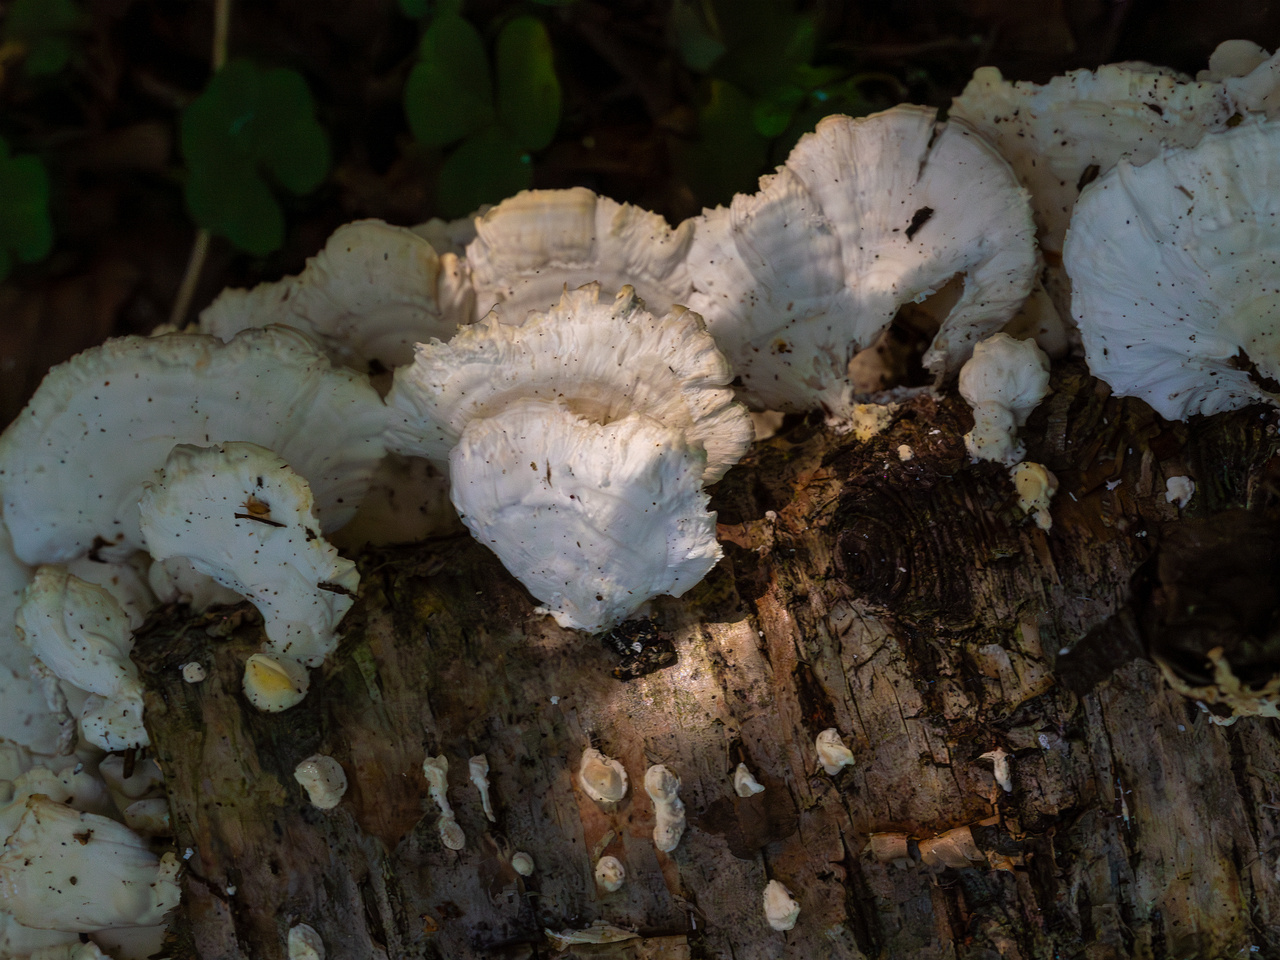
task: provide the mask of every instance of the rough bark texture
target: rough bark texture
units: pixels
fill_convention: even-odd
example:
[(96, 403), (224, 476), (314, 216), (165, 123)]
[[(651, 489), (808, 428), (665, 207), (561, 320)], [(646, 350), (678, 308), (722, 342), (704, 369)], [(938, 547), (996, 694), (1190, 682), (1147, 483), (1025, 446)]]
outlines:
[[(283, 958), (289, 924), (304, 921), (321, 932), (330, 957), (533, 957), (554, 953), (544, 934), (603, 920), (641, 935), (609, 946), (572, 946), (568, 957), (1054, 958), (1280, 956), (1277, 720), (1246, 719), (1226, 728), (1167, 687), (1140, 647), (1159, 641), (1158, 628), (1096, 630), (1075, 654), (1064, 653), (1143, 590), (1135, 572), (1160, 549), (1162, 531), (1185, 521), (1164, 498), (1164, 478), (1187, 473), (1200, 485), (1186, 514), (1209, 518), (1241, 505), (1265, 512), (1275, 505), (1275, 417), (1257, 408), (1191, 425), (1167, 425), (1139, 402), (1112, 400), (1087, 377), (1067, 367), (1028, 427), (1029, 459), (1045, 462), (1061, 480), (1048, 535), (1021, 516), (1003, 468), (968, 464), (961, 437), (972, 421), (962, 402), (919, 397), (902, 407), (890, 429), (865, 441), (802, 422), (758, 447), (715, 490), (725, 561), (685, 599), (654, 602), (651, 625), (677, 652), (675, 664), (625, 681), (626, 665), (600, 640), (557, 628), (488, 552), (467, 537), (363, 557), (361, 598), (344, 623), (346, 638), (302, 705), (281, 715), (257, 714), (238, 692), (242, 662), (262, 639), (251, 613), (159, 622), (136, 648), (149, 686), (148, 723), (167, 780), (178, 846), (191, 849), (174, 955), (207, 958)], [(645, 767), (659, 761), (680, 774), (691, 825), (673, 854), (654, 850), (652, 805), (641, 787)], [(633, 788), (616, 810), (603, 810), (576, 787), (576, 767), (588, 744), (623, 761)], [(341, 760), (352, 786), (336, 810), (313, 809), (291, 775), (296, 762), (317, 751)], [(420, 767), (428, 752), (450, 758), (450, 797), (468, 841), (460, 853), (444, 849)], [(771, 877), (783, 881), (803, 907), (794, 931), (779, 934), (765, 926), (760, 893)], [(816, 765), (814, 735), (836, 726), (858, 760), (831, 778)], [(922, 862), (917, 842), (968, 825), (973, 843), (954, 845), (947, 867)], [(488, 823), (467, 774), (468, 757), (487, 755), (498, 822)], [(596, 890), (593, 863), (606, 852), (625, 862), (629, 881), (614, 895)], [(979, 755), (1000, 746), (1013, 754), (1013, 791), (1005, 794)], [(732, 793), (731, 772), (743, 760), (768, 789), (747, 800)], [(203, 684), (183, 684), (177, 666), (195, 658), (211, 666)], [(531, 853), (537, 871), (520, 879), (508, 863), (516, 849)]]

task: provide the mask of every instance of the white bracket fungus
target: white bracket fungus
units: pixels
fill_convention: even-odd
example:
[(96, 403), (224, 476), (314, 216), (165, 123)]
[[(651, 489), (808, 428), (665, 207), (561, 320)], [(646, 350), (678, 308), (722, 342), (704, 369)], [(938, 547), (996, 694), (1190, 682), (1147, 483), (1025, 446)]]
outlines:
[(1165, 496), (1166, 502), (1175, 504), (1180, 509), (1185, 509), (1195, 492), (1196, 486), (1195, 482), (1186, 476), (1174, 476), (1166, 479), (1166, 492)]
[(287, 939), (288, 956), (289, 960), (325, 960), (325, 950), (322, 938), (314, 928), (304, 923), (297, 923), (289, 929)]
[(828, 728), (819, 733), (816, 738), (815, 743), (819, 761), (825, 772), (830, 776), (836, 776), (844, 766), (853, 766), (855, 762), (853, 753), (844, 742), (836, 728)]
[(627, 872), (624, 865), (615, 857), (607, 854), (598, 861), (594, 873), (596, 884), (602, 889), (610, 893), (618, 891), (625, 883)]
[(653, 832), (655, 846), (661, 852), (671, 852), (678, 845), (686, 826), (685, 807), (678, 794), (681, 783), (680, 778), (661, 763), (649, 767), (645, 774), (644, 783), (646, 792), (653, 802), (655, 814), (655, 824)]
[(733, 779), (735, 793), (742, 798), (747, 798), (764, 791), (765, 787), (759, 783), (744, 763), (739, 763), (735, 771)]
[(522, 851), (518, 851), (511, 856), (511, 865), (514, 871), (521, 876), (526, 877), (531, 876), (535, 868), (533, 858), (529, 853)]
[(1280, 122), (1246, 121), (1234, 129), (1206, 135), (1194, 149), (1168, 149), (1139, 168), (1124, 160), (1082, 192), (1064, 247), (1064, 263), (1073, 283), (1073, 312), (1080, 329), (1090, 371), (1110, 385), (1115, 395), (1140, 397), (1168, 420), (1232, 410), (1257, 401), (1277, 402), (1260, 379), (1280, 380), (1280, 221), (1274, 184), (1280, 177)]
[(977, 759), (990, 761), (993, 765), (993, 774), (998, 785), (1007, 793), (1012, 792), (1013, 787), (1011, 764), (1012, 755), (1000, 747), (980, 755)]
[(490, 822), (496, 821), (490, 798), (490, 787), (488, 779), (489, 764), (485, 755), (481, 754), (471, 757), (469, 761), (469, 778), (476, 787), (480, 795), (484, 813)]
[(451, 254), (438, 255), (431, 244), (411, 230), (371, 219), (342, 224), (299, 275), (246, 290), (227, 289), (200, 314), (200, 331), (228, 340), (243, 329), (283, 323), (313, 337), (333, 361), (368, 373), (373, 362), (387, 369), (412, 361), (414, 343), (452, 334), (455, 326), (473, 319), (474, 295), (466, 262)]
[(187, 558), (175, 556), (162, 561), (157, 560), (152, 563), (148, 571), (148, 583), (160, 603), (184, 603), (189, 605), (194, 613), (202, 613), (214, 605), (237, 605), (245, 599), (234, 591), (227, 589), (208, 576), (196, 570)]
[(87, 740), (102, 749), (112, 751), (145, 746), (151, 742), (142, 723), (143, 687), (129, 654), (134, 642), (126, 613), (107, 590), (74, 577), (58, 566), (42, 566), (36, 573), (15, 615), (15, 626), (35, 657), (59, 678), (92, 695), (85, 702), (80, 715), (81, 730)]
[(554, 311), (529, 316), (520, 327), (501, 325), (494, 316), (464, 329), (448, 344), (420, 344), (416, 363), (399, 371), (389, 401), (402, 416), (388, 440), (401, 453), (449, 459), (453, 501), (469, 528), (565, 627), (601, 630), (628, 616), (655, 594), (681, 594), (699, 581), (721, 556), (702, 484), (718, 479), (750, 445), (753, 427), (744, 409), (732, 400), (729, 368), (697, 316), (680, 308), (655, 319), (627, 287), (612, 304), (599, 304), (596, 284), (564, 294)]
[(20, 801), (16, 826), (6, 830), (7, 839), (0, 857), (0, 907), (28, 926), (87, 932), (117, 927), (156, 925), (179, 902), (178, 861), (171, 853), (159, 859), (150, 852), (145, 841), (127, 827), (105, 817), (80, 812), (39, 794)]
[(1033, 340), (1017, 340), (1005, 333), (997, 333), (975, 345), (972, 356), (959, 371), (959, 392), (973, 409), (975, 422), (973, 430), (964, 436), (966, 448), (974, 460), (993, 460), (1010, 467), (1025, 457), (1025, 448), (1015, 434), (1049, 390), (1049, 359)]
[(783, 932), (793, 929), (800, 913), (800, 906), (792, 897), (789, 890), (778, 880), (770, 880), (763, 890), (763, 905), (766, 921), (773, 930)]
[(599, 750), (588, 747), (581, 757), (578, 774), (578, 781), (584, 792), (593, 800), (599, 803), (617, 803), (625, 797), (628, 787), (628, 775), (620, 762), (603, 754)]
[(447, 758), (442, 754), (433, 758), (429, 756), (424, 759), (422, 770), (428, 782), (429, 794), (439, 807), (441, 814), (438, 824), (438, 830), (444, 846), (452, 850), (462, 850), (465, 845), (465, 835), (457, 821), (447, 795), (447, 774), (449, 766)]
[(505, 323), (520, 324), (530, 312), (552, 309), (564, 291), (597, 281), (610, 298), (627, 285), (633, 285), (656, 312), (667, 312), (674, 304), (687, 302), (691, 288), (686, 258), (695, 227), (688, 220), (673, 231), (660, 215), (577, 188), (524, 191), (500, 203), (476, 220), (476, 239), (467, 246), (467, 260), (473, 272), (478, 317), (495, 308)]
[(99, 547), (101, 556), (122, 557), (146, 546), (139, 529), (137, 504), (144, 483), (152, 480), (175, 444), (247, 441), (272, 449), (311, 485), (323, 529), (336, 529), (352, 517), (384, 451), (381, 437), (388, 413), (365, 376), (331, 368), (301, 333), (280, 327), (245, 331), (229, 343), (198, 335), (120, 338), (86, 351), (50, 371), (23, 412), (0, 437), (0, 488), (16, 554), (27, 563), (63, 563)]
[[(196, 569), (252, 601), (262, 614), (268, 641), (266, 655), (290, 673), (289, 660), (307, 667), (319, 666), (337, 644), (336, 625), (351, 607), (360, 578), (353, 563), (340, 556), (317, 532), (318, 524), (309, 486), (283, 460), (256, 444), (230, 442), (220, 447), (202, 448), (182, 444), (173, 449), (157, 481), (147, 487), (139, 501), (141, 529), (155, 558), (186, 557)], [(270, 666), (259, 662), (263, 670), (246, 671), (246, 684), (255, 683)]]
[(1034, 229), (1026, 198), (1005, 161), (962, 122), (936, 123), (933, 108), (906, 105), (864, 118), (828, 117), (800, 140), (778, 173), (763, 177), (758, 194), (736, 196), (730, 207), (707, 211), (699, 218), (689, 258), (695, 289), (688, 306), (704, 316), (711, 331), (741, 377), (752, 407), (801, 411), (819, 407), (843, 417), (849, 410), (849, 361), (859, 351), (872, 345), (902, 305), (927, 298), (964, 273), (963, 289), (923, 359), (936, 378), (952, 374), (968, 356), (974, 341), (1002, 327), (1030, 292), (1035, 271)]
[(311, 804), (317, 808), (326, 810), (334, 808), (339, 804), (347, 789), (348, 783), (344, 769), (338, 761), (330, 756), (315, 754), (301, 761), (294, 770), (294, 778), (306, 791)]
[(1050, 504), (1058, 489), (1057, 477), (1042, 464), (1031, 462), (1022, 462), (1012, 467), (1010, 473), (1018, 498), (1018, 506), (1025, 514), (1033, 516), (1038, 528), (1047, 531), (1052, 528), (1052, 517), (1050, 513)]
[(985, 858), (973, 839), (971, 826), (962, 826), (947, 831), (935, 837), (919, 841), (918, 848), (922, 861), (927, 867), (963, 869), (985, 862)]

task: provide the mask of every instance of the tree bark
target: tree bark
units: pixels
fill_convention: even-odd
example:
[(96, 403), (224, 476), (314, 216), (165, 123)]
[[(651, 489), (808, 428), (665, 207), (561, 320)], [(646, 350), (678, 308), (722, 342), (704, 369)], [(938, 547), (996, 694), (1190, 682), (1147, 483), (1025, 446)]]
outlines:
[[(654, 601), (645, 627), (612, 644), (555, 626), (489, 552), (466, 536), (362, 557), (360, 599), (343, 624), (345, 639), (300, 706), (276, 716), (255, 712), (238, 691), (242, 664), (263, 638), (250, 607), (191, 618), (170, 610), (137, 645), (155, 754), (166, 775), (177, 847), (190, 851), (182, 906), (170, 932), (176, 957), (279, 959), (292, 923), (311, 924), (337, 958), (547, 957), (555, 952), (546, 935), (603, 920), (639, 936), (604, 946), (571, 946), (561, 955), (645, 958), (1055, 958), (1280, 956), (1278, 721), (1249, 718), (1225, 727), (1167, 686), (1143, 650), (1160, 636), (1149, 618), (1108, 619), (1141, 605), (1144, 577), (1172, 529), (1247, 506), (1262, 525), (1276, 504), (1275, 416), (1259, 407), (1187, 425), (1162, 422), (1142, 402), (1113, 399), (1080, 369), (1066, 366), (1027, 427), (1028, 459), (1046, 463), (1061, 481), (1048, 534), (1022, 516), (1003, 467), (968, 464), (961, 437), (972, 421), (962, 401), (920, 396), (903, 405), (886, 431), (863, 439), (804, 421), (759, 445), (713, 491), (725, 560), (685, 598)], [(646, 766), (661, 761), (680, 776), (690, 826), (672, 854), (654, 849), (652, 804), (641, 786)], [(601, 808), (576, 787), (579, 756), (592, 744), (625, 764), (632, 789), (614, 811)], [(342, 762), (351, 787), (333, 811), (312, 808), (291, 774), (297, 762), (318, 751)], [(443, 847), (420, 764), (440, 752), (451, 761), (449, 796), (468, 841), (458, 853)], [(796, 928), (783, 934), (766, 926), (760, 897), (767, 880), (780, 879), (802, 907)], [(813, 738), (828, 726), (840, 730), (857, 762), (831, 778), (817, 764)], [(497, 822), (487, 822), (466, 771), (469, 756), (487, 755)], [(625, 863), (629, 879), (616, 894), (596, 889), (593, 865), (606, 852)], [(1184, 516), (1164, 499), (1165, 478), (1190, 474), (1199, 486)], [(1001, 790), (981, 754), (999, 748), (1012, 754), (1012, 793)], [(732, 772), (743, 761), (767, 789), (746, 800), (733, 794)], [(203, 684), (184, 684), (178, 666), (196, 658), (211, 667)], [(526, 880), (509, 865), (514, 850), (530, 852), (537, 868)]]

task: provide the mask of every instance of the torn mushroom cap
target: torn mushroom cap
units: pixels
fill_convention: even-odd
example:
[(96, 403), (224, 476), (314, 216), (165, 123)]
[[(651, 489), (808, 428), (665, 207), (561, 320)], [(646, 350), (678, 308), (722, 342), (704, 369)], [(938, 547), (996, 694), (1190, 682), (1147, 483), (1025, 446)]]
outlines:
[(601, 858), (597, 863), (595, 870), (595, 879), (598, 886), (610, 893), (615, 892), (621, 888), (625, 882), (627, 874), (625, 867), (615, 856), (608, 855)]
[(311, 484), (323, 528), (338, 528), (352, 516), (382, 455), (386, 411), (367, 379), (349, 371), (333, 370), (299, 332), (275, 327), (244, 332), (228, 343), (198, 335), (120, 338), (80, 354), (50, 371), (21, 415), (0, 437), (0, 479), (6, 516), (18, 556), (28, 563), (65, 562), (106, 543), (108, 556), (125, 556), (145, 545), (138, 527), (137, 501), (144, 483), (153, 479), (176, 443), (250, 441), (274, 450)]
[(1233, 129), (1208, 135), (1192, 149), (1169, 149), (1139, 168), (1123, 161), (1109, 174), (1098, 179), (1081, 195), (1064, 248), (1064, 263), (1073, 283), (1073, 307), (1091, 373), (1108, 383), (1118, 396), (1138, 396), (1169, 420), (1236, 409), (1253, 402), (1277, 400), (1259, 380), (1280, 378), (1280, 196), (1273, 186), (1280, 177), (1280, 122), (1248, 121)]
[(584, 791), (592, 800), (602, 803), (617, 803), (625, 797), (628, 787), (628, 776), (621, 763), (593, 748), (587, 748), (581, 757), (578, 775), (579, 783)]
[(678, 432), (637, 413), (604, 425), (594, 424), (555, 404), (522, 400), (492, 418), (472, 421), (451, 457), (452, 498), (462, 520), (564, 627), (592, 631), (604, 630), (635, 612), (647, 600), (659, 594), (680, 595), (698, 583), (722, 556), (703, 483), (704, 451), (689, 446)]
[(755, 795), (764, 791), (765, 787), (759, 783), (744, 763), (739, 763), (735, 771), (733, 779), (735, 793), (740, 797), (745, 798)]
[(134, 642), (126, 613), (106, 589), (83, 581), (57, 566), (40, 566), (15, 615), (15, 626), (34, 656), (58, 677), (91, 694), (85, 701), (80, 716), (80, 729), (87, 740), (102, 749), (112, 751), (146, 746), (151, 742), (142, 722), (143, 688), (136, 667), (129, 656)]
[(907, 105), (864, 118), (828, 117), (801, 139), (777, 174), (763, 177), (757, 195), (735, 197), (730, 208), (706, 211), (698, 221), (689, 261), (696, 289), (688, 305), (700, 313), (739, 374), (753, 407), (801, 411), (819, 407), (842, 415), (849, 403), (849, 360), (873, 343), (902, 305), (928, 297), (963, 272), (964, 289), (924, 357), (925, 366), (938, 378), (954, 373), (969, 355), (973, 341), (994, 331), (1013, 315), (1032, 287), (1035, 268), (1034, 230), (1025, 196), (1006, 163), (962, 122), (936, 123), (934, 109)]
[(843, 767), (854, 765), (855, 761), (852, 752), (844, 742), (836, 728), (828, 728), (817, 735), (815, 745), (820, 763), (826, 773), (830, 776), (835, 776)]
[(332, 809), (338, 805), (347, 789), (348, 781), (342, 765), (332, 757), (320, 754), (315, 754), (300, 762), (294, 769), (294, 778), (305, 790), (312, 805), (320, 809)]
[(502, 325), (495, 316), (461, 329), (449, 343), (419, 344), (415, 363), (399, 370), (388, 400), (397, 421), (388, 433), (388, 445), (399, 453), (445, 462), (469, 422), (496, 415), (518, 399), (560, 402), (577, 414), (603, 426), (633, 413), (642, 413), (677, 431), (707, 451), (705, 482), (718, 480), (745, 452), (755, 435), (749, 417), (727, 386), (733, 373), (698, 316), (679, 307), (660, 318), (648, 312), (631, 287), (625, 287), (612, 302), (600, 302), (598, 283), (563, 293), (555, 308), (528, 316), (520, 326)]
[(246, 290), (227, 289), (200, 314), (200, 331), (228, 340), (243, 329), (281, 324), (296, 328), (315, 339), (332, 361), (367, 373), (380, 367), (388, 369), (412, 361), (414, 343), (452, 335), (457, 325), (472, 320), (474, 296), (466, 263), (452, 254), (437, 255), (431, 244), (411, 230), (371, 219), (352, 222), (339, 227), (300, 275)]
[(964, 436), (966, 448), (973, 460), (992, 460), (1011, 466), (1025, 457), (1025, 446), (1017, 439), (1016, 431), (1049, 391), (1049, 359), (1033, 340), (1017, 340), (1005, 333), (997, 333), (975, 345), (972, 357), (961, 367), (958, 390), (973, 409), (975, 422), (973, 430)]
[(678, 794), (681, 783), (680, 778), (661, 763), (649, 767), (645, 774), (644, 784), (646, 792), (654, 804), (655, 820), (653, 835), (656, 848), (663, 852), (671, 852), (678, 845), (686, 826), (685, 807)]
[(800, 906), (791, 896), (790, 892), (779, 880), (770, 880), (763, 890), (763, 903), (766, 920), (773, 930), (783, 932), (793, 929), (800, 913)]
[(674, 304), (687, 302), (691, 287), (686, 258), (694, 227), (689, 221), (672, 231), (662, 216), (578, 188), (524, 191), (502, 202), (476, 220), (477, 238), (467, 246), (467, 260), (473, 271), (478, 318), (495, 308), (504, 323), (520, 324), (530, 312), (550, 310), (560, 299), (562, 291), (597, 281), (610, 298), (629, 284), (658, 312), (667, 312)]
[(205, 448), (182, 444), (174, 448), (155, 482), (147, 486), (139, 501), (142, 531), (156, 559), (184, 555), (196, 569), (252, 601), (263, 615), (269, 653), (313, 667), (320, 665), (337, 644), (336, 626), (351, 606), (360, 580), (355, 566), (320, 537), (311, 493), (306, 481), (271, 451), (252, 443), (229, 442), (220, 447)]
[(149, 851), (146, 841), (123, 825), (105, 817), (80, 812), (39, 794), (25, 798), (16, 827), (8, 837), (0, 857), (0, 907), (25, 925), (84, 932), (113, 928), (156, 924), (179, 902), (178, 861), (171, 853), (159, 859)]

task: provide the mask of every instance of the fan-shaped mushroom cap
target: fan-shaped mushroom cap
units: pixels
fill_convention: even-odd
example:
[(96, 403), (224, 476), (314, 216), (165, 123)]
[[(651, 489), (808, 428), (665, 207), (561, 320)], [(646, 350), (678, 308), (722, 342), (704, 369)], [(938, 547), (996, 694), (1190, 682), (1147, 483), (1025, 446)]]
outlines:
[(531, 315), (519, 326), (502, 325), (495, 316), (461, 329), (450, 343), (419, 344), (414, 364), (400, 369), (388, 400), (398, 418), (388, 433), (388, 444), (398, 452), (445, 462), (469, 422), (494, 415), (521, 398), (558, 402), (577, 414), (602, 425), (638, 412), (678, 431), (707, 451), (706, 482), (715, 482), (749, 448), (754, 431), (746, 411), (733, 401), (730, 368), (698, 316), (680, 307), (657, 319), (628, 286), (609, 303), (599, 303), (599, 284), (563, 292), (556, 308)]
[(123, 825), (105, 817), (82, 812), (38, 794), (23, 799), (16, 826), (8, 834), (0, 858), (0, 906), (25, 926), (87, 932), (117, 927), (145, 926), (157, 923), (180, 901), (180, 889), (176, 881), (179, 865), (172, 853), (159, 860), (148, 848), (146, 841)]
[(854, 354), (872, 344), (903, 304), (925, 299), (958, 274), (966, 275), (963, 290), (923, 359), (930, 372), (940, 377), (953, 373), (968, 356), (974, 341), (999, 328), (1019, 308), (1034, 280), (1035, 257), (1033, 228), (1027, 203), (1007, 164), (963, 123), (936, 124), (933, 109), (907, 105), (864, 118), (828, 117), (801, 139), (777, 174), (762, 177), (758, 194), (736, 196), (730, 207), (706, 211), (698, 220), (689, 258), (695, 289), (688, 306), (704, 315), (709, 329), (736, 369), (753, 404), (767, 409), (804, 410), (819, 406), (840, 413), (848, 406), (848, 365)]
[(626, 770), (619, 761), (605, 755), (595, 748), (589, 747), (583, 753), (579, 764), (578, 780), (585, 793), (593, 800), (600, 803), (617, 803), (625, 797), (629, 784)]
[(686, 302), (691, 286), (685, 259), (694, 228), (689, 221), (672, 231), (662, 216), (578, 188), (524, 191), (494, 207), (476, 221), (477, 238), (466, 247), (476, 292), (477, 318), (495, 308), (504, 323), (520, 324), (529, 312), (553, 309), (565, 288), (571, 289), (598, 281), (607, 296), (614, 296), (626, 284), (634, 287), (655, 312), (666, 313), (674, 304)]
[(281, 459), (257, 444), (230, 442), (220, 447), (203, 448), (183, 444), (174, 448), (156, 482), (148, 485), (140, 499), (141, 528), (154, 557), (185, 556), (202, 572), (253, 602), (263, 615), (270, 654), (291, 658), (310, 667), (319, 666), (337, 643), (335, 628), (352, 604), (360, 579), (354, 565), (319, 536), (310, 487)]
[(474, 296), (466, 263), (449, 252), (439, 256), (430, 243), (411, 230), (371, 219), (352, 222), (339, 227), (300, 275), (248, 289), (227, 289), (200, 314), (200, 331), (228, 340), (243, 329), (278, 324), (289, 325), (315, 338), (333, 362), (367, 372), (373, 362), (387, 369), (413, 360), (413, 343), (436, 337), (450, 337), (458, 324), (472, 320)]
[(1248, 121), (1234, 129), (1207, 135), (1195, 149), (1170, 149), (1141, 167), (1123, 161), (1083, 192), (1064, 248), (1064, 262), (1073, 282), (1073, 312), (1079, 325), (1090, 369), (1119, 395), (1141, 397), (1165, 418), (1177, 419), (1235, 409), (1256, 401), (1276, 401), (1236, 360), (1241, 351), (1264, 378), (1280, 379), (1280, 195), (1274, 187), (1280, 176), (1280, 122)]
[(247, 440), (273, 449), (312, 485), (322, 525), (328, 531), (351, 518), (382, 455), (386, 411), (367, 379), (349, 371), (332, 369), (299, 332), (275, 327), (263, 330), (246, 330), (229, 343), (198, 335), (120, 338), (84, 352), (50, 371), (23, 413), (0, 437), (0, 484), (3, 488), (4, 508), (17, 555), (28, 563), (66, 562), (106, 543), (102, 556), (123, 556), (145, 545), (138, 527), (137, 501), (144, 483), (152, 479), (175, 444)]
[(544, 605), (562, 626), (597, 631), (625, 618), (653, 595), (680, 595), (700, 581), (722, 556), (715, 535), (715, 515), (709, 512), (701, 481), (705, 460), (702, 451), (689, 446), (678, 432), (637, 413), (605, 425), (592, 423), (553, 403), (521, 400), (494, 417), (471, 421), (452, 456), (453, 500), (465, 524)]

